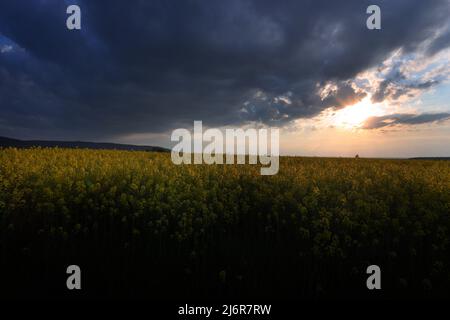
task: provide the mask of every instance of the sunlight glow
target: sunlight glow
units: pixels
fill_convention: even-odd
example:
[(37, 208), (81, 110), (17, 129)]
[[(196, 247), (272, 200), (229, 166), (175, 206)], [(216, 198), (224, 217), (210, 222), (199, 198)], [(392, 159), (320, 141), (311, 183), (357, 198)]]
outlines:
[(334, 126), (342, 128), (349, 129), (360, 128), (363, 124), (366, 119), (372, 116), (379, 116), (383, 114), (382, 110), (378, 104), (374, 104), (370, 101), (370, 97), (368, 96), (354, 105), (349, 106), (337, 111), (332, 115), (331, 122)]

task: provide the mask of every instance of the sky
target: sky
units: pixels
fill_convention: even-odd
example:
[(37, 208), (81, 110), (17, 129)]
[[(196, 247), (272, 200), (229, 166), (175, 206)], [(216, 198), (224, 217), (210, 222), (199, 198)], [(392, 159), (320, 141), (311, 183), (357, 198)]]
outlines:
[[(450, 156), (450, 0), (345, 0), (335, 1), (313, 0), (207, 0), (166, 1), (28, 0), (1, 0), (0, 5), (0, 136), (25, 139), (80, 140), (130, 143), (171, 147), (170, 136), (173, 129), (192, 127), (194, 120), (202, 120), (205, 128), (280, 127), (280, 154), (314, 156), (413, 157), (418, 156)], [(373, 3), (381, 7), (381, 30), (368, 30), (366, 8)], [(68, 30), (66, 7), (76, 3), (81, 9), (81, 30)]]

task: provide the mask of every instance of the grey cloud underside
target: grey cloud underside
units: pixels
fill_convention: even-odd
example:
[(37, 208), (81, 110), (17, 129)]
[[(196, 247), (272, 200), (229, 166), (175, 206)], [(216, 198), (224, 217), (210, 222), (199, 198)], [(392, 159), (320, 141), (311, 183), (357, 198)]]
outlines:
[(375, 129), (399, 125), (416, 125), (435, 122), (450, 119), (450, 113), (439, 113), (429, 114), (423, 113), (425, 114), (394, 114), (383, 116), (376, 117), (376, 116), (368, 118), (364, 123), (363, 126), (364, 129)]
[[(370, 31), (365, 26), (367, 6), (374, 1), (349, 0), (345, 1), (285, 1), (281, 2), (260, 0), (245, 1), (108, 1), (78, 0), (82, 11), (82, 32), (75, 32), (65, 29), (65, 1), (50, 0), (46, 1), (7, 0), (0, 3), (0, 34), (14, 45), (14, 51), (0, 54), (0, 134), (69, 138), (104, 138), (134, 133), (161, 132), (200, 120), (211, 126), (238, 124), (248, 121), (260, 121), (267, 124), (281, 125), (294, 119), (315, 116), (328, 107), (338, 108), (362, 98), (365, 94), (352, 88), (348, 83), (356, 74), (383, 61), (392, 50), (402, 47), (405, 53), (414, 51), (448, 21), (449, 8), (447, 0), (426, 1), (418, 0), (376, 1), (382, 8), (382, 30)], [(336, 83), (338, 90), (323, 100), (317, 94), (317, 88), (330, 81)], [(429, 54), (435, 54), (449, 45), (445, 34), (430, 44)], [(377, 91), (377, 101), (392, 94), (392, 79)], [(278, 97), (288, 94), (290, 103)]]
[(427, 89), (436, 85), (441, 82), (440, 78), (427, 80), (413, 79), (408, 79), (399, 68), (402, 65), (396, 64), (398, 65), (394, 65), (389, 73), (385, 78), (378, 86), (376, 91), (372, 96), (371, 100), (374, 102), (381, 102), (387, 99), (396, 100), (403, 96), (412, 94), (412, 90), (422, 90)]

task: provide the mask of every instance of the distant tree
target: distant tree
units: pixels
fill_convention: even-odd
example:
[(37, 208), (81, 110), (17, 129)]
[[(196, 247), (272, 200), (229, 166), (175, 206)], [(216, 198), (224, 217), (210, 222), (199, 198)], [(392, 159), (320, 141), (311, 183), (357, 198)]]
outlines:
[(355, 158), (359, 158), (359, 154), (357, 154), (356, 153)]

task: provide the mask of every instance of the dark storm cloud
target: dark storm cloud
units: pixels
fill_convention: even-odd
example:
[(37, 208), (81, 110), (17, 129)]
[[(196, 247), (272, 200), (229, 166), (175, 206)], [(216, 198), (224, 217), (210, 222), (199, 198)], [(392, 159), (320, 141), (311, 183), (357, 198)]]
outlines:
[[(249, 99), (244, 103), (244, 107), (241, 110), (241, 119), (251, 121), (259, 121), (271, 125), (278, 126), (291, 120), (303, 117), (311, 117), (317, 115), (317, 113), (329, 107), (333, 107), (336, 110), (355, 103), (365, 97), (367, 94), (359, 90), (355, 91), (347, 81), (341, 81), (335, 84), (335, 89), (322, 98), (317, 92), (312, 84), (307, 83), (305, 90), (298, 90), (290, 91), (282, 95), (269, 94), (258, 91)], [(297, 92), (302, 92), (302, 97), (298, 96)]]
[[(341, 1), (305, 1), (223, 0), (159, 1), (110, 1), (78, 0), (82, 10), (82, 31), (69, 31), (65, 27), (67, 1), (49, 0), (44, 1), (7, 0), (0, 2), (0, 44), (13, 47), (0, 53), (0, 135), (72, 138), (103, 138), (135, 133), (158, 132), (189, 124), (194, 120), (202, 120), (208, 125), (226, 125), (252, 121), (281, 125), (294, 119), (313, 116), (330, 107), (338, 108), (363, 97), (365, 93), (354, 89), (349, 82), (357, 73), (381, 62), (395, 49), (402, 48), (405, 53), (414, 51), (447, 22), (450, 13), (447, 0), (425, 1), (419, 0), (375, 1), (382, 9), (382, 30), (369, 31), (366, 27), (366, 7), (374, 1), (351, 0)], [(430, 46), (430, 55), (448, 46), (446, 38), (438, 37)], [(326, 96), (318, 96), (319, 89), (332, 82), (336, 87)], [(380, 88), (379, 100), (390, 93)]]
[(428, 53), (430, 54), (434, 54), (449, 46), (450, 40), (450, 24), (433, 42), (428, 48)]
[(364, 123), (363, 126), (364, 129), (375, 129), (389, 126), (402, 125), (415, 125), (435, 122), (450, 119), (450, 113), (437, 113), (433, 114), (395, 114), (383, 116), (376, 117), (376, 116), (368, 118)]

